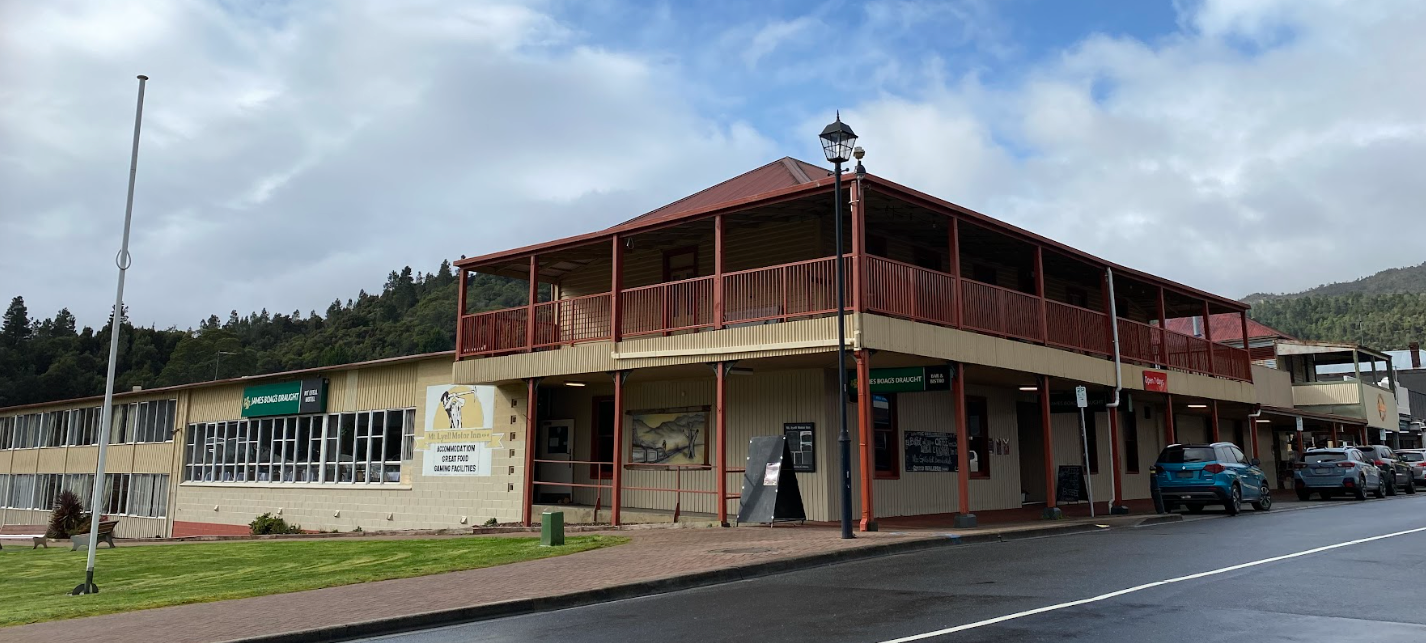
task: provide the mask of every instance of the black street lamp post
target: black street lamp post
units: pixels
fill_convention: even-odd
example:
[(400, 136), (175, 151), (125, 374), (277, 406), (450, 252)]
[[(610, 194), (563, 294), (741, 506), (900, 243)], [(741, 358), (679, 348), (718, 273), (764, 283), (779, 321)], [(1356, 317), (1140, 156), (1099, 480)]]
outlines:
[(838, 393), (840, 413), (839, 434), (841, 485), (841, 536), (844, 540), (853, 538), (852, 523), (851, 448), (847, 416), (847, 391), (845, 324), (845, 250), (843, 244), (842, 186), (841, 177), (843, 164), (851, 159), (857, 137), (850, 127), (841, 122), (838, 112), (835, 122), (825, 127), (820, 137), (826, 159), (834, 164), (834, 216), (836, 256), (836, 288), (838, 347), (837, 351)]

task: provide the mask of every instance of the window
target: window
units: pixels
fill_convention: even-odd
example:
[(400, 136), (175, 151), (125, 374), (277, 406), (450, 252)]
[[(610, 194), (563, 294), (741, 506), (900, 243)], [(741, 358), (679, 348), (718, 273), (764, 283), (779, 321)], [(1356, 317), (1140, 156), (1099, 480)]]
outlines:
[[(13, 448), (14, 436), (14, 417), (0, 417), (0, 450)], [(0, 503), (3, 503), (5, 498), (3, 489), (0, 489)]]
[(1167, 464), (1176, 464), (1206, 462), (1212, 462), (1216, 457), (1212, 449), (1207, 447), (1194, 447), (1172, 446), (1164, 450), (1159, 456), (1158, 461)]
[(1069, 287), (1066, 292), (1067, 303), (1083, 308), (1089, 308), (1089, 303), (1088, 294), (1084, 289), (1075, 287)]
[[(591, 455), (590, 460), (594, 462), (612, 462), (614, 451), (614, 430), (615, 424), (613, 399), (609, 397), (594, 398), (593, 407), (595, 434), (591, 449)], [(610, 478), (612, 474), (612, 464), (591, 464), (591, 476), (600, 479)]]
[(993, 285), (998, 285), (998, 271), (994, 267), (983, 264), (973, 264), (972, 268), (971, 279), (980, 282)]
[(1127, 473), (1140, 473), (1139, 443), (1136, 413), (1128, 412), (1120, 416), (1126, 420), (1123, 424), (1124, 433), (1123, 437), (1125, 457), (1125, 467)]
[(690, 279), (698, 276), (698, 256), (696, 247), (687, 247), (664, 252), (663, 260), (664, 282)]
[(414, 442), (414, 408), (320, 415), (277, 417), (189, 425), (185, 442), (184, 480), (213, 482), (352, 483), (400, 482), (402, 462), (409, 459)]
[(898, 432), (896, 422), (895, 395), (872, 394), (871, 398), (872, 404), (871, 414), (872, 418), (873, 458), (875, 475), (879, 478), (899, 478), (900, 472)]
[(942, 270), (943, 261), (941, 253), (936, 251), (921, 247), (915, 247), (913, 251), (913, 262), (916, 266), (930, 270), (938, 271)]
[(969, 476), (973, 478), (989, 478), (991, 474), (990, 465), (990, 442), (986, 399), (982, 397), (966, 397), (967, 432), (969, 447), (970, 469)]

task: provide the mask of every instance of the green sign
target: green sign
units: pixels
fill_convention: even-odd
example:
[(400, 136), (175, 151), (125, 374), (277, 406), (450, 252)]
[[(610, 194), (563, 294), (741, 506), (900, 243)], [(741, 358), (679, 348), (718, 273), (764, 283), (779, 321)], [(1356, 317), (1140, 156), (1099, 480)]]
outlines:
[(256, 417), (321, 413), (326, 411), (326, 382), (323, 378), (252, 386), (244, 388), (241, 417)]
[[(950, 370), (948, 366), (932, 366), (930, 367), (919, 367), (871, 369), (870, 374), (871, 393), (914, 392), (948, 390), (950, 383)], [(849, 373), (849, 388), (854, 391), (856, 387), (855, 373)]]

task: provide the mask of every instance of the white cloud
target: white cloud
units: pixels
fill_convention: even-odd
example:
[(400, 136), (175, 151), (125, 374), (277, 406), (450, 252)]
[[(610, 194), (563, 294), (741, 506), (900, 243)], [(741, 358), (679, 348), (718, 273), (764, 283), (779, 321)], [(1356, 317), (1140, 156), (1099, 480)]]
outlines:
[(1260, 290), (1289, 291), (1422, 261), (1426, 188), (1415, 169), (1426, 153), (1426, 86), (1414, 81), (1426, 59), (1426, 5), (1416, 3), (1294, 2), (1207, 2), (1184, 6), (1186, 31), (1152, 44), (1132, 39), (1092, 36), (1059, 56), (1028, 69), (1023, 80), (989, 91), (972, 78), (951, 86), (937, 82), (917, 98), (882, 97), (862, 103), (848, 119), (862, 132), (871, 170), (1114, 260), (1234, 297)]
[(133, 254), (126, 299), (136, 323), (187, 327), (212, 313), (322, 309), (332, 300), (379, 287), (387, 271), (405, 265), (431, 271), (441, 261), (598, 229), (764, 162), (776, 153), (769, 141), (744, 122), (710, 122), (686, 102), (677, 70), (578, 41), (572, 28), (528, 5), (498, 2), (346, 2), (219, 6), (173, 0), (139, 2), (7, 4), (0, 16), (0, 147), (0, 296), (24, 295), (33, 314), (46, 316), (67, 305), (87, 324), (103, 323), (115, 276), (112, 262), (121, 223), (137, 73), (150, 74), (135, 202)]

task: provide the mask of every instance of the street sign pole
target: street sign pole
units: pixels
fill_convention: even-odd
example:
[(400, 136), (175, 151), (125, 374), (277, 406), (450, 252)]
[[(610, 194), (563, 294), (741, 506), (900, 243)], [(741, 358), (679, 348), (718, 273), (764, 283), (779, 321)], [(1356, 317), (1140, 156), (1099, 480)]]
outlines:
[(1086, 386), (1077, 386), (1075, 390), (1076, 398), (1076, 404), (1079, 410), (1081, 435), (1082, 452), (1084, 457), (1085, 487), (1089, 500), (1091, 517), (1095, 517), (1095, 513), (1092, 486), (1092, 478), (1090, 467), (1086, 425), (1085, 410), (1088, 405)]

